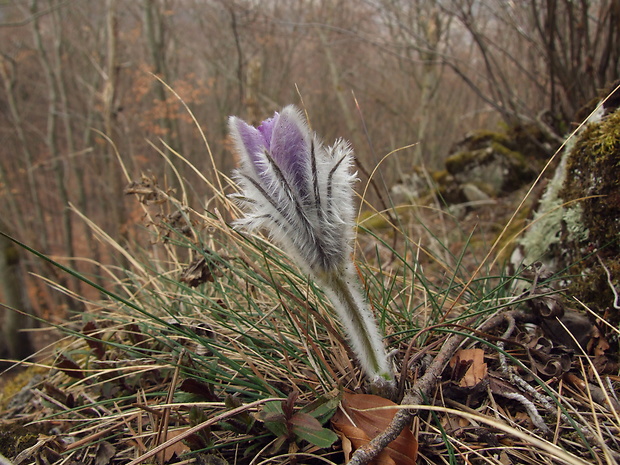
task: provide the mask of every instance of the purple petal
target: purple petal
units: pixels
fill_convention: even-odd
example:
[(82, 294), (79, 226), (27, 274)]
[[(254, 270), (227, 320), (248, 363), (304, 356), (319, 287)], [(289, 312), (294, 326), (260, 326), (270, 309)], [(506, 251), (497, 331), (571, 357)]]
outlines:
[(241, 156), (244, 164), (249, 161), (258, 174), (261, 170), (258, 165), (259, 159), (259, 155), (268, 149), (268, 142), (265, 138), (262, 132), (247, 123), (239, 118), (235, 117), (230, 117), (229, 123), (235, 142), (237, 149)]
[(303, 190), (307, 183), (307, 179), (309, 174), (310, 150), (310, 132), (297, 110), (294, 107), (290, 106), (285, 108), (273, 124), (270, 151), (272, 157), (281, 170), (290, 182)]
[(279, 119), (279, 113), (275, 112), (274, 116), (262, 122), (260, 126), (257, 128), (263, 136), (266, 142), (267, 149), (270, 149), (272, 135), (274, 127)]

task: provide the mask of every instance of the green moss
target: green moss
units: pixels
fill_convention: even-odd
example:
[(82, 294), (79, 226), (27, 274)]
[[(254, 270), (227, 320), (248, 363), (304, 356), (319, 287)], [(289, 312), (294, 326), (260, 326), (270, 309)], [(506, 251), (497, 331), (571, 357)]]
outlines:
[(448, 172), (454, 175), (463, 172), (467, 167), (473, 163), (478, 164), (482, 164), (485, 160), (485, 155), (491, 154), (486, 150), (476, 150), (472, 151), (467, 150), (461, 151), (449, 156), (445, 161), (445, 165)]
[[(358, 220), (359, 225), (366, 229), (373, 230), (379, 230), (386, 229), (390, 226), (388, 220), (384, 215), (375, 214), (371, 212), (363, 212), (360, 216)], [(362, 233), (364, 232), (361, 228), (358, 232)]]
[(494, 198), (502, 193), (512, 192), (533, 179), (535, 172), (528, 164), (523, 154), (518, 151), (505, 134), (490, 132), (481, 132), (469, 136), (460, 144), (461, 150), (453, 154), (446, 159), (445, 164), (447, 171), (454, 176), (460, 184), (471, 183), (487, 183), (491, 189), (482, 189)]
[[(581, 276), (573, 280), (568, 289), (568, 292), (576, 297), (593, 311), (598, 314), (607, 322), (617, 327), (620, 323), (620, 316), (617, 310), (612, 306), (615, 298), (614, 294), (609, 284), (607, 273), (596, 258), (592, 257), (584, 260), (578, 263), (574, 266), (575, 271), (581, 272)], [(612, 278), (620, 276), (620, 264), (615, 257), (604, 255), (601, 259), (605, 263), (614, 284), (618, 289), (618, 279)], [(614, 336), (613, 332), (610, 336)], [(617, 333), (615, 337), (617, 340)]]
[(559, 192), (561, 197), (566, 200), (585, 199), (580, 202), (582, 209), (581, 218), (584, 228), (589, 231), (588, 239), (594, 247), (598, 248), (612, 244), (617, 251), (620, 235), (620, 112), (615, 112), (598, 124), (592, 124), (587, 127), (575, 145), (568, 159), (567, 166), (567, 174), (563, 189)]
[(552, 139), (540, 129), (539, 125), (535, 124), (520, 124), (507, 128), (507, 136), (511, 143), (509, 146), (519, 151), (524, 157), (528, 161), (535, 164), (538, 171), (555, 151), (559, 146), (558, 141)]
[(494, 141), (489, 145), (495, 152), (499, 153), (512, 160), (518, 163), (524, 163), (525, 161), (524, 157), (518, 152), (508, 147), (507, 145)]
[[(378, 230), (384, 230), (391, 229), (395, 226), (390, 223), (390, 218), (385, 214), (380, 214), (370, 211), (363, 211), (358, 219), (358, 224), (364, 228), (375, 231)], [(406, 218), (411, 212), (413, 208), (409, 205), (400, 205), (394, 207), (391, 211), (392, 215), (401, 218)], [(361, 228), (359, 231), (364, 232)]]
[(505, 133), (485, 130), (480, 130), (469, 134), (462, 144), (467, 146), (471, 150), (476, 150), (487, 146), (492, 143), (496, 143), (505, 146), (509, 146), (510, 142), (509, 137)]
[(435, 183), (441, 185), (445, 183), (447, 179), (450, 175), (448, 171), (446, 170), (441, 170), (439, 171), (435, 171), (431, 173), (431, 177)]
[(620, 112), (616, 111), (598, 123), (590, 124), (581, 134), (571, 151), (567, 160), (565, 181), (559, 195), (565, 201), (580, 200), (564, 209), (562, 237), (568, 262), (574, 264), (571, 268), (571, 274), (577, 276), (570, 284), (568, 292), (578, 298), (594, 311), (616, 326), (620, 324), (620, 314), (614, 307), (614, 297), (605, 268), (610, 272), (612, 283), (616, 289), (620, 289), (620, 265), (617, 258), (620, 252)]
[(31, 366), (11, 377), (7, 376), (8, 379), (1, 384), (0, 389), (0, 412), (7, 408), (7, 405), (12, 398), (18, 393), (36, 376), (47, 373), (47, 368), (35, 366)]
[(32, 427), (26, 427), (18, 425), (0, 425), (0, 453), (8, 458), (15, 458), (19, 453), (28, 448), (33, 446), (37, 443), (40, 432), (41, 434), (40, 428)]

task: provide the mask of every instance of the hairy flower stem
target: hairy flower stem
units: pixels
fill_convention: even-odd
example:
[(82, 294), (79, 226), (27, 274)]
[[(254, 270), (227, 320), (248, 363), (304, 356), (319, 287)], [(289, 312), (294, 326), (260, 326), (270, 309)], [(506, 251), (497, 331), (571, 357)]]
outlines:
[(347, 333), (361, 365), (369, 376), (372, 389), (381, 394), (390, 394), (395, 385), (394, 376), (389, 364), (378, 327), (369, 305), (362, 293), (359, 282), (355, 274), (354, 265), (347, 265), (344, 270), (321, 274), (315, 278), (331, 301)]

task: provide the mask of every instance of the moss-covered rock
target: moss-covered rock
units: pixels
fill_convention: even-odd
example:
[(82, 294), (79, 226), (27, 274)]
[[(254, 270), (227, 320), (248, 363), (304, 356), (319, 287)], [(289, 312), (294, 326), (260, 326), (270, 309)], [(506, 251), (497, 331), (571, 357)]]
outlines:
[(536, 171), (539, 172), (549, 159), (556, 151), (563, 141), (548, 130), (543, 131), (539, 124), (527, 124), (525, 123), (508, 127), (506, 131), (510, 143), (509, 147), (519, 151), (522, 154), (529, 164), (535, 166)]
[(599, 90), (596, 96), (579, 109), (576, 115), (576, 120), (579, 121), (585, 121), (583, 120), (594, 121), (600, 119), (601, 114), (610, 113), (620, 107), (620, 79)]
[(560, 197), (569, 200), (584, 199), (571, 209), (577, 217), (578, 225), (566, 224), (570, 238), (577, 243), (586, 243), (591, 247), (598, 249), (609, 245), (617, 250), (617, 243), (620, 236), (620, 112), (616, 111), (596, 124), (590, 124), (582, 133), (569, 156), (566, 167), (567, 173), (563, 188), (559, 193)]
[(620, 313), (614, 306), (619, 304), (611, 286), (620, 292), (620, 264), (618, 260), (620, 253), (620, 111), (616, 111), (598, 123), (588, 125), (579, 138), (568, 158), (564, 185), (559, 194), (562, 199), (578, 201), (566, 208), (562, 230), (562, 239), (566, 253), (565, 258), (573, 268), (578, 277), (572, 280), (569, 290), (595, 311), (617, 326), (620, 322)]
[(566, 280), (568, 294), (575, 296), (597, 314), (616, 327), (620, 326), (620, 315), (616, 293), (620, 291), (620, 171), (620, 111), (616, 111), (588, 125), (568, 143), (554, 176), (550, 179), (528, 230), (520, 241), (525, 265), (540, 260), (552, 270), (569, 276)]
[(402, 173), (399, 180), (391, 189), (391, 194), (394, 202), (398, 204), (414, 204), (423, 196), (427, 195), (433, 186), (432, 178), (429, 178), (429, 174), (424, 171), (421, 167), (413, 167), (412, 171), (408, 173)]
[(508, 128), (504, 132), (482, 130), (470, 133), (453, 148), (445, 161), (445, 170), (426, 174), (420, 167), (414, 167), (410, 173), (403, 173), (400, 180), (391, 190), (395, 203), (415, 203), (430, 193), (433, 182), (437, 193), (449, 204), (486, 202), (490, 198), (501, 197), (517, 190), (532, 180), (554, 151), (557, 141), (550, 141), (543, 132), (534, 125), (520, 125)]
[(506, 134), (483, 131), (468, 135), (457, 147), (454, 153), (447, 158), (445, 163), (446, 169), (454, 178), (458, 185), (472, 185), (490, 197), (496, 197), (512, 192), (532, 180), (536, 173), (533, 166), (527, 162), (523, 154), (517, 150)]

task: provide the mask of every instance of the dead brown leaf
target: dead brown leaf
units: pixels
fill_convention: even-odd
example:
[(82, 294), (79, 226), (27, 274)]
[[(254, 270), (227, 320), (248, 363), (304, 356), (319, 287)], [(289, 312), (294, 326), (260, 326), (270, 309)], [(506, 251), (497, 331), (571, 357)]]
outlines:
[(65, 356), (61, 354), (59, 354), (53, 366), (67, 375), (73, 378), (78, 379), (84, 379), (85, 375), (79, 365)]
[(552, 318), (546, 319), (541, 322), (541, 326), (546, 336), (550, 339), (554, 346), (562, 345), (577, 352), (579, 352), (587, 347), (589, 341), (590, 341), (594, 326), (587, 315), (581, 313), (571, 309), (566, 309), (564, 314), (557, 318)]
[[(174, 444), (168, 447), (164, 451), (164, 461), (167, 462), (171, 460), (174, 456), (179, 457), (184, 453), (189, 451), (190, 449), (183, 441), (179, 441)], [(177, 429), (179, 430), (168, 431), (165, 441), (170, 440), (184, 433), (188, 428)]]
[[(373, 395), (344, 393), (339, 409), (332, 418), (331, 422), (334, 429), (346, 445), (351, 444), (353, 450), (365, 445), (373, 438), (387, 428), (398, 409), (375, 410), (379, 407), (397, 406), (398, 405), (387, 399)], [(415, 465), (418, 451), (418, 442), (416, 437), (409, 428), (405, 428), (397, 438), (391, 442), (369, 465)], [(350, 453), (351, 446), (348, 447)]]
[(116, 448), (110, 443), (106, 441), (101, 441), (98, 446), (96, 450), (94, 464), (97, 465), (108, 465), (116, 453)]
[(99, 359), (104, 359), (105, 355), (105, 347), (101, 339), (100, 333), (96, 323), (92, 321), (88, 321), (83, 327), (82, 332), (86, 337), (87, 335), (86, 341), (88, 345)]
[(459, 349), (450, 361), (450, 367), (454, 369), (459, 366), (463, 365), (467, 366), (466, 372), (457, 379), (460, 387), (468, 388), (472, 388), (479, 384), (483, 380), (487, 378), (488, 374), (487, 365), (484, 361), (484, 350), (475, 348), (477, 349)]

